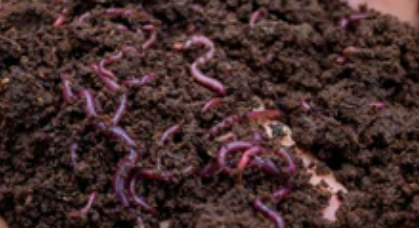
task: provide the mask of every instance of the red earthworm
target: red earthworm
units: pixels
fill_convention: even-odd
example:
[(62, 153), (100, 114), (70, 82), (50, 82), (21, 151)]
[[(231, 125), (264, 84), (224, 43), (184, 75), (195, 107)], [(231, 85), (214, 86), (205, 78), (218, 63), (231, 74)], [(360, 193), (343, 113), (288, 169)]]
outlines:
[(137, 151), (135, 149), (131, 148), (130, 148), (128, 153), (119, 163), (116, 171), (115, 172), (113, 180), (113, 188), (116, 195), (116, 196), (123, 206), (128, 207), (130, 204), (128, 198), (128, 196), (125, 190), (127, 186), (127, 181), (126, 176), (128, 175), (128, 171), (137, 163), (139, 159), (139, 155)]
[(286, 174), (281, 172), (281, 171), (278, 167), (273, 161), (264, 159), (258, 156), (254, 156), (252, 160), (250, 160), (249, 164), (252, 168), (256, 168), (259, 169), (268, 174), (276, 176), (280, 178), (286, 178), (289, 176)]
[(126, 183), (126, 179), (124, 176), (124, 172), (126, 171), (127, 165), (125, 159), (123, 159), (118, 166), (113, 178), (113, 188), (116, 195), (116, 196), (121, 203), (124, 207), (128, 207), (130, 204), (128, 198), (128, 197), (125, 191)]
[(83, 88), (80, 92), (80, 96), (85, 99), (85, 106), (84, 110), (85, 110), (86, 117), (96, 117), (97, 115), (96, 108), (95, 99), (90, 90), (84, 89)]
[(209, 177), (214, 175), (220, 168), (221, 167), (219, 167), (217, 162), (212, 162), (214, 163), (211, 163), (207, 165), (200, 171), (198, 175), (202, 177)]
[(262, 151), (263, 150), (259, 147), (257, 145), (246, 150), (242, 155), (240, 159), (237, 164), (237, 169), (241, 172), (243, 172), (245, 169), (250, 160), (250, 157), (261, 153)]
[(140, 172), (136, 172), (131, 178), (129, 181), (129, 194), (132, 199), (133, 202), (142, 209), (155, 215), (157, 212), (156, 208), (155, 208), (146, 202), (143, 198), (138, 195), (135, 188), (137, 184), (137, 182), (141, 176), (141, 174)]
[(117, 81), (113, 80), (113, 79), (106, 76), (100, 74), (99, 77), (99, 78), (106, 87), (107, 88), (112, 92), (118, 91), (121, 87), (118, 83)]
[(62, 88), (62, 94), (65, 102), (70, 104), (74, 97), (74, 95), (72, 91), (71, 86), (70, 75), (68, 74), (62, 74), (61, 77), (62, 81), (62, 85), (61, 90)]
[(281, 188), (272, 193), (272, 198), (273, 198), (275, 202), (279, 202), (280, 201), (284, 198), (290, 194), (291, 190), (291, 188), (289, 187), (284, 187), (282, 188)]
[(311, 108), (311, 107), (307, 102), (305, 99), (301, 99), (300, 103), (300, 107), (305, 111), (309, 111)]
[(129, 79), (124, 81), (123, 84), (127, 86), (142, 86), (148, 83), (149, 83), (157, 78), (157, 74), (153, 72), (144, 76), (140, 79)]
[(226, 159), (227, 155), (233, 152), (242, 152), (252, 147), (253, 143), (245, 141), (233, 141), (223, 146), (219, 151), (217, 157), (218, 166), (227, 174), (229, 174), (233, 171), (227, 165)]
[(54, 21), (53, 26), (57, 28), (63, 25), (67, 19), (67, 10), (68, 12), (67, 8), (64, 8), (58, 18)]
[(365, 13), (356, 13), (358, 14), (353, 14), (348, 17), (344, 18), (340, 21), (340, 27), (343, 29), (347, 29), (348, 25), (351, 23), (359, 21), (368, 17), (367, 16)]
[(89, 196), (89, 198), (87, 203), (82, 209), (75, 211), (73, 211), (67, 214), (67, 217), (70, 218), (81, 217), (87, 214), (91, 208), (93, 204), (93, 202), (96, 197), (96, 192), (92, 192)]
[(192, 76), (197, 82), (206, 87), (214, 92), (218, 93), (219, 95), (224, 96), (226, 95), (226, 91), (223, 84), (219, 81), (215, 79), (209, 77), (205, 75), (199, 70), (197, 65), (198, 63), (196, 60), (190, 67), (190, 72)]
[(371, 107), (373, 107), (377, 109), (383, 109), (387, 107), (387, 104), (384, 102), (379, 101), (377, 102), (373, 102), (368, 105)]
[(141, 176), (151, 179), (159, 181), (171, 181), (176, 177), (179, 175), (186, 176), (188, 176), (194, 173), (195, 171), (195, 167), (191, 165), (189, 165), (181, 171), (181, 173), (172, 172), (168, 171), (156, 171), (148, 169), (146, 169), (140, 170)]
[(121, 16), (123, 17), (127, 17), (131, 16), (134, 12), (133, 10), (122, 8), (109, 8), (105, 10), (105, 13), (109, 16), (113, 17), (117, 17)]
[(253, 207), (262, 214), (266, 217), (270, 219), (275, 225), (275, 228), (285, 228), (285, 223), (282, 217), (275, 211), (270, 208), (266, 205), (259, 199), (255, 199), (253, 202)]
[(205, 46), (209, 49), (205, 54), (198, 58), (195, 62), (196, 62), (199, 64), (203, 64), (207, 62), (209, 60), (213, 58), (215, 52), (215, 48), (213, 43), (211, 40), (204, 36), (196, 35), (198, 36), (192, 36), (188, 41), (187, 40), (183, 46), (184, 49), (187, 49), (191, 47), (192, 45), (197, 44), (201, 44)]
[(101, 76), (108, 77), (114, 80), (117, 80), (117, 78), (114, 74), (114, 73), (109, 70), (108, 71), (105, 67), (105, 64), (107, 64), (107, 60), (103, 59), (105, 60), (101, 60), (99, 64), (98, 71), (98, 72)]
[(221, 136), (217, 137), (215, 140), (220, 143), (224, 143), (228, 141), (235, 140), (237, 139), (237, 135), (232, 132), (230, 132), (226, 134)]
[(125, 46), (121, 49), (125, 52), (138, 53), (138, 51), (136, 47), (128, 45)]
[(78, 154), (77, 156), (78, 143), (72, 143), (70, 146), (70, 162), (73, 166), (77, 161)]
[(287, 167), (282, 169), (282, 171), (284, 171), (290, 175), (293, 175), (296, 171), (296, 166), (292, 158), (289, 154), (289, 153), (283, 150), (278, 150), (277, 152), (276, 150), (276, 154), (286, 159), (288, 165)]
[(129, 28), (126, 26), (122, 24), (118, 24), (117, 23), (116, 28), (118, 31), (123, 31), (124, 32), (129, 31)]
[(214, 126), (209, 130), (209, 132), (206, 137), (214, 136), (219, 134), (222, 130), (235, 124), (236, 123), (238, 123), (241, 119), (239, 115), (233, 115), (226, 118), (222, 121)]
[(249, 21), (249, 25), (251, 29), (253, 29), (256, 21), (265, 13), (265, 10), (263, 9), (258, 9), (258, 10), (251, 14)]
[(107, 129), (113, 137), (119, 140), (129, 147), (134, 147), (137, 145), (135, 141), (131, 138), (125, 130), (119, 126), (111, 126)]
[(123, 57), (123, 53), (122, 51), (118, 51), (116, 54), (109, 56), (111, 57), (106, 58), (104, 64), (111, 64), (122, 59)]
[(117, 125), (126, 111), (127, 105), (127, 95), (124, 93), (122, 96), (120, 103), (120, 104), (113, 117), (112, 120), (113, 125)]
[(193, 36), (184, 44), (183, 48), (187, 49), (194, 44), (202, 44), (206, 46), (209, 50), (203, 55), (197, 59), (191, 64), (190, 68), (190, 72), (192, 76), (197, 82), (222, 96), (226, 96), (226, 91), (223, 84), (219, 81), (215, 79), (209, 77), (205, 75), (199, 70), (198, 65), (201, 65), (205, 63), (209, 60), (214, 56), (215, 50), (213, 42), (204, 36)]
[(78, 18), (77, 22), (78, 21), (79, 23), (83, 23), (87, 18), (91, 17), (91, 13), (89, 12), (87, 12), (83, 14)]
[(359, 49), (353, 46), (350, 46), (346, 47), (343, 51), (343, 56), (340, 56), (336, 58), (335, 62), (341, 64), (345, 63), (349, 58), (351, 54), (356, 53), (358, 50)]
[(181, 129), (181, 125), (177, 124), (169, 128), (164, 132), (163, 133), (160, 138), (159, 142), (160, 144), (164, 144), (170, 136), (176, 133)]
[(143, 49), (147, 49), (156, 42), (157, 37), (157, 33), (156, 29), (153, 25), (149, 24), (151, 25), (147, 25), (143, 26), (143, 29), (151, 32), (151, 34), (149, 38), (142, 46)]
[(252, 120), (267, 119), (275, 119), (280, 117), (284, 114), (279, 110), (275, 109), (267, 109), (269, 110), (257, 111), (253, 111), (249, 112), (245, 115), (248, 119)]
[(213, 108), (221, 104), (222, 103), (222, 99), (220, 98), (213, 98), (211, 99), (207, 102), (205, 104), (201, 110), (201, 113), (204, 113)]

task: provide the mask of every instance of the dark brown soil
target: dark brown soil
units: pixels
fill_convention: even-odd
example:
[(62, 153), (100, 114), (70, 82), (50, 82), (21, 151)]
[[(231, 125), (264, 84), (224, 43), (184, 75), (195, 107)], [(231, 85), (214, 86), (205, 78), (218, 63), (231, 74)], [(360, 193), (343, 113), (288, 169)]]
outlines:
[[(414, 29), (390, 16), (367, 11), (367, 18), (349, 26), (346, 31), (339, 27), (339, 20), (353, 13), (348, 6), (336, 0), (304, 0), (152, 1), (119, 0), (29, 1), (2, 1), (0, 16), (0, 213), (12, 227), (135, 227), (140, 214), (147, 227), (254, 227), (272, 227), (271, 222), (252, 209), (251, 202), (256, 196), (266, 195), (285, 182), (250, 170), (241, 186), (235, 179), (222, 174), (204, 179), (195, 175), (169, 183), (158, 183), (146, 180), (138, 187), (147, 201), (159, 208), (159, 215), (155, 216), (121, 207), (112, 190), (112, 178), (119, 160), (127, 153), (124, 145), (108, 138), (94, 129), (85, 118), (82, 99), (65, 106), (61, 93), (60, 73), (71, 73), (74, 89), (90, 88), (99, 100), (101, 116), (112, 115), (118, 104), (120, 95), (107, 91), (88, 66), (116, 52), (127, 44), (140, 48), (150, 33), (134, 33), (135, 28), (151, 23), (159, 28), (157, 43), (146, 50), (128, 54), (120, 61), (108, 67), (122, 80), (156, 72), (159, 76), (157, 80), (141, 88), (128, 90), (128, 111), (120, 123), (137, 141), (144, 156), (139, 166), (152, 168), (156, 165), (155, 154), (160, 153), (163, 169), (175, 170), (190, 163), (201, 168), (210, 161), (221, 144), (203, 138), (209, 128), (229, 115), (248, 112), (258, 106), (259, 97), (268, 108), (280, 108), (287, 114), (286, 122), (291, 126), (298, 145), (311, 151), (334, 171), (340, 181), (348, 187), (349, 194), (342, 194), (343, 205), (338, 212), (338, 222), (330, 223), (322, 219), (320, 211), (326, 204), (329, 196), (307, 183), (308, 177), (301, 168), (291, 181), (295, 190), (275, 208), (284, 218), (288, 227), (405, 227), (419, 227), (419, 39)], [(205, 50), (198, 47), (185, 51), (173, 50), (173, 44), (183, 42), (194, 34), (203, 34), (213, 40), (216, 46), (215, 58), (203, 67), (204, 73), (225, 83), (228, 93), (222, 105), (203, 115), (200, 111), (203, 104), (215, 95), (194, 82), (189, 73), (188, 65)], [(103, 12), (110, 7), (125, 7), (144, 12), (138, 17), (129, 19), (104, 17)], [(92, 209), (85, 218), (67, 219), (67, 213), (84, 205), (93, 190), (98, 194)], [(163, 148), (155, 143), (166, 128), (179, 123), (183, 124), (182, 132)], [(260, 8), (265, 8), (267, 12), (251, 31), (248, 25), (249, 15)], [(335, 61), (349, 45), (359, 48), (344, 64)], [(74, 141), (79, 144), (77, 164), (71, 165), (69, 147)], [(68, 11), (68, 19), (60, 28), (51, 26), (65, 7)], [(233, 130), (244, 136), (259, 126), (244, 124)], [(378, 109), (371, 106), (371, 102), (385, 102), (386, 108)], [(79, 23), (78, 18), (88, 11), (93, 16)], [(312, 107), (305, 112), (300, 105), (302, 98)], [(125, 24), (131, 31), (118, 31), (117, 24)]]

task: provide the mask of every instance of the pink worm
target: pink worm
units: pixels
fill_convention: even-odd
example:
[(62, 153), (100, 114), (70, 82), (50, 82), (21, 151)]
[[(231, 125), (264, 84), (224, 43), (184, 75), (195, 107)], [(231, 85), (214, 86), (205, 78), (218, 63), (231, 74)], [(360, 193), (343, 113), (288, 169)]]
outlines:
[(99, 78), (106, 87), (107, 88), (111, 91), (113, 92), (117, 91), (121, 89), (121, 86), (117, 83), (119, 82), (117, 82), (111, 78), (107, 77), (103, 75), (99, 75)]
[(92, 15), (91, 14), (90, 12), (87, 12), (83, 14), (78, 18), (77, 22), (78, 21), (80, 23), (82, 23), (88, 18)]
[(340, 21), (340, 27), (343, 29), (347, 29), (348, 25), (351, 23), (359, 21), (368, 17), (367, 16), (365, 13), (357, 13), (359, 14), (355, 14), (348, 16), (350, 17), (344, 18)]
[(143, 49), (147, 49), (156, 42), (157, 38), (157, 33), (156, 28), (152, 25), (147, 25), (142, 28), (145, 30), (151, 31), (151, 34), (149, 38), (142, 46)]
[(117, 125), (126, 111), (127, 103), (127, 95), (125, 94), (123, 94), (121, 99), (120, 104), (114, 115), (112, 119), (112, 123), (115, 125)]
[(218, 167), (219, 167), (227, 174), (231, 174), (232, 170), (232, 169), (227, 166), (226, 158), (228, 154), (235, 152), (242, 152), (245, 150), (247, 150), (253, 146), (253, 143), (245, 141), (234, 141), (227, 144), (220, 149), (217, 156)]
[(273, 210), (263, 203), (260, 199), (257, 199), (253, 201), (253, 207), (262, 214), (266, 217), (270, 219), (275, 225), (275, 228), (285, 228), (285, 223), (283, 219), (277, 212)]
[(141, 176), (141, 174), (142, 173), (138, 172), (134, 174), (129, 182), (129, 194), (132, 199), (133, 202), (142, 209), (155, 215), (157, 214), (157, 212), (156, 208), (155, 208), (149, 204), (141, 197), (140, 197), (136, 191), (135, 186), (136, 186), (138, 181)]
[(112, 126), (107, 129), (113, 137), (121, 141), (127, 146), (131, 148), (131, 147), (135, 147), (137, 145), (136, 143), (128, 134), (124, 129), (118, 126)]
[(118, 167), (114, 175), (113, 182), (113, 188), (116, 195), (116, 196), (121, 203), (124, 207), (128, 207), (130, 205), (127, 194), (125, 190), (125, 187), (126, 189), (128, 183), (126, 178), (128, 170), (138, 162), (139, 158), (138, 152), (134, 149), (130, 147), (129, 153), (119, 162)]
[(123, 84), (127, 86), (143, 86), (148, 83), (149, 83), (157, 78), (157, 74), (153, 72), (144, 76), (140, 79), (134, 78), (136, 79), (129, 79), (124, 81)]
[(77, 157), (78, 157), (77, 153), (78, 145), (77, 143), (72, 143), (70, 146), (70, 163), (74, 165), (77, 161)]
[(219, 81), (215, 79), (209, 77), (205, 75), (199, 70), (198, 65), (204, 64), (214, 56), (215, 50), (213, 42), (204, 36), (193, 36), (184, 44), (183, 48), (187, 49), (194, 44), (201, 44), (205, 46), (209, 49), (206, 54), (205, 54), (200, 57), (192, 64), (190, 68), (190, 72), (192, 76), (197, 82), (222, 96), (226, 96), (226, 91), (223, 84)]
[(221, 104), (222, 103), (222, 99), (220, 98), (213, 98), (206, 103), (205, 104), (201, 110), (201, 113), (204, 113), (213, 108)]
[(92, 206), (95, 198), (96, 198), (96, 192), (92, 192), (89, 196), (89, 198), (87, 203), (82, 209), (68, 213), (67, 217), (70, 218), (80, 217), (86, 215), (88, 213)]
[(70, 104), (74, 97), (74, 95), (72, 91), (71, 86), (70, 75), (68, 74), (63, 74), (61, 75), (62, 83), (62, 94), (65, 102)]
[(263, 15), (265, 11), (262, 9), (260, 9), (251, 14), (251, 16), (249, 20), (249, 25), (251, 29), (253, 29), (256, 21)]
[(368, 105), (371, 107), (373, 107), (377, 109), (383, 109), (387, 107), (387, 104), (383, 102), (373, 102)]
[(117, 80), (117, 78), (114, 74), (114, 73), (109, 70), (105, 68), (106, 63), (107, 65), (107, 60), (101, 60), (99, 64), (99, 67), (96, 69), (98, 69), (98, 73), (102, 76), (110, 78), (114, 80)]
[(159, 142), (160, 144), (164, 144), (170, 136), (176, 133), (181, 129), (181, 125), (177, 124), (167, 129), (161, 136)]
[(86, 117), (96, 117), (97, 115), (96, 108), (95, 99), (90, 90), (84, 89), (83, 88), (80, 92), (80, 96), (84, 98), (85, 102), (85, 111)]
[(123, 8), (107, 8), (105, 12), (106, 14), (112, 17), (116, 17), (120, 16), (127, 17), (131, 16), (134, 12), (135, 11)]
[(251, 148), (246, 150), (242, 155), (240, 160), (238, 161), (237, 168), (240, 172), (243, 172), (245, 169), (250, 160), (251, 156), (253, 156), (261, 153), (262, 151), (260, 147), (256, 146), (255, 147), (251, 147)]
[(61, 13), (58, 18), (57, 18), (53, 24), (53, 26), (57, 28), (63, 25), (67, 19), (67, 11), (69, 11), (65, 8), (66, 9), (63, 9)]

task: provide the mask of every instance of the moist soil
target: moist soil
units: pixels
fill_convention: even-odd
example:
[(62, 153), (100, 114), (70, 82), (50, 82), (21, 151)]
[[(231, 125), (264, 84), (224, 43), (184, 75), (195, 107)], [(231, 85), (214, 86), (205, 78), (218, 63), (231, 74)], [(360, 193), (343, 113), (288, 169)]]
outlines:
[[(277, 204), (265, 202), (283, 216), (287, 227), (419, 227), (419, 39), (414, 29), (392, 17), (364, 9), (367, 18), (349, 24), (345, 29), (340, 27), (341, 19), (356, 13), (343, 3), (329, 0), (177, 1), (125, 1), (115, 0), (35, 1), (5, 0), (0, 5), (0, 213), (11, 227), (200, 227), (273, 227), (271, 221), (254, 210), (251, 203), (256, 197), (263, 196), (284, 185), (292, 185), (293, 189), (290, 195)], [(147, 202), (157, 207), (159, 212), (156, 216), (143, 212), (136, 207), (126, 208), (116, 199), (112, 186), (112, 179), (119, 162), (127, 153), (125, 145), (98, 132), (84, 115), (84, 102), (81, 98), (65, 104), (61, 93), (62, 81), (59, 75), (66, 73), (70, 75), (73, 91), (88, 88), (97, 99), (99, 116), (103, 119), (111, 118), (119, 104), (121, 93), (108, 91), (89, 66), (116, 53), (128, 45), (138, 48), (138, 52), (127, 52), (121, 60), (106, 66), (121, 80), (138, 78), (155, 71), (158, 77), (144, 87), (127, 89), (128, 106), (120, 124), (137, 142), (141, 157), (138, 166), (152, 169), (177, 171), (191, 164), (199, 169), (212, 162), (222, 143), (204, 138), (209, 129), (230, 115), (246, 113), (264, 104), (266, 108), (283, 110), (284, 116), (280, 119), (292, 128), (293, 136), (299, 147), (311, 151), (324, 165), (320, 172), (332, 172), (348, 189), (349, 193), (339, 195), (343, 203), (337, 214), (337, 221), (333, 223), (322, 219), (321, 211), (331, 196), (308, 184), (309, 176), (302, 167), (302, 163), (295, 155), (295, 148), (288, 149), (298, 166), (297, 174), (287, 179), (274, 178), (254, 170), (247, 170), (240, 184), (234, 176), (217, 173), (207, 178), (191, 175), (165, 182), (141, 180), (137, 188)], [(174, 48), (196, 34), (205, 35), (215, 43), (215, 57), (200, 67), (206, 75), (220, 80), (228, 90), (223, 103), (203, 114), (200, 109), (215, 94), (193, 81), (189, 71), (190, 64), (207, 50), (197, 44), (187, 50)], [(263, 129), (256, 123), (245, 122), (230, 129), (245, 140), (254, 130)], [(92, 191), (97, 193), (91, 210), (83, 217), (69, 218), (67, 213), (84, 207)], [(181, 124), (183, 129), (162, 146), (158, 142), (161, 133), (175, 124)], [(150, 23), (157, 29), (157, 42), (146, 49), (140, 49), (152, 32), (140, 29)], [(136, 12), (125, 16), (111, 17), (105, 13), (109, 7), (123, 7)], [(248, 23), (250, 15), (258, 9), (265, 9), (251, 30)], [(338, 60), (347, 46), (356, 46), (356, 51), (348, 55), (344, 62)], [(53, 27), (54, 22), (64, 10), (67, 18), (61, 26)], [(73, 143), (78, 144), (76, 161), (71, 162), (70, 148)], [(89, 17), (79, 20), (84, 13), (90, 13)], [(265, 144), (275, 146), (271, 139)], [(306, 102), (308, 109), (300, 104)]]

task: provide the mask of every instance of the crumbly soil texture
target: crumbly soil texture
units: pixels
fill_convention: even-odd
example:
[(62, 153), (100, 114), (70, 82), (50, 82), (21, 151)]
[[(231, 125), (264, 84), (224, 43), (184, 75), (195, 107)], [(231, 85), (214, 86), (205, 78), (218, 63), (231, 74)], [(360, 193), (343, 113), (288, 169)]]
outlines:
[[(252, 201), (257, 197), (264, 196), (284, 185), (292, 185), (292, 193), (277, 204), (265, 202), (284, 218), (287, 227), (390, 227), (419, 228), (419, 36), (414, 29), (392, 17), (361, 8), (366, 17), (341, 28), (340, 20), (356, 13), (339, 0), (182, 0), (178, 1), (102, 0), (36, 0), (32, 1), (8, 0), (0, 2), (0, 215), (13, 227), (156, 227), (169, 228), (192, 227), (204, 228), (217, 227), (274, 227), (271, 221), (252, 208)], [(246, 170), (241, 182), (236, 177), (220, 173), (204, 178), (198, 175), (180, 177), (167, 182), (145, 179), (137, 182), (136, 191), (159, 211), (155, 216), (135, 207), (123, 207), (114, 193), (112, 181), (119, 162), (127, 153), (126, 145), (99, 132), (84, 115), (84, 101), (76, 94), (83, 88), (90, 90), (97, 100), (98, 118), (105, 121), (111, 119), (121, 100), (121, 92), (112, 92), (104, 85), (91, 66), (121, 50), (128, 50), (120, 60), (105, 66), (121, 81), (140, 77), (155, 72), (157, 78), (144, 86), (126, 89), (128, 109), (119, 124), (135, 141), (142, 158), (136, 166), (177, 173), (191, 164), (199, 170), (213, 161), (222, 143), (204, 138), (209, 129), (230, 115), (247, 113), (263, 104), (270, 109), (281, 109), (284, 114), (281, 120), (290, 126), (298, 146), (313, 153), (324, 165), (321, 172), (332, 172), (348, 189), (348, 194), (339, 193), (342, 204), (333, 223), (322, 218), (321, 210), (326, 206), (330, 195), (308, 184), (309, 175), (305, 172), (294, 148), (287, 149), (299, 167), (297, 173), (288, 180), (276, 178), (253, 170)], [(215, 57), (199, 67), (203, 73), (222, 82), (228, 91), (221, 104), (202, 114), (201, 107), (216, 94), (197, 83), (191, 76), (189, 69), (194, 60), (207, 51), (204, 46), (196, 45), (184, 50), (181, 45), (194, 35), (204, 35), (215, 43)], [(252, 131), (264, 129), (256, 123), (244, 122), (227, 129), (242, 138), (250, 137)], [(68, 103), (62, 97), (62, 74), (68, 74), (75, 97)], [(81, 217), (69, 217), (69, 212), (83, 208), (92, 192), (97, 194), (89, 211)], [(163, 132), (175, 124), (180, 124), (182, 129), (162, 145), (158, 141)], [(252, 28), (248, 24), (252, 13), (261, 8), (262, 12)], [(130, 9), (132, 13), (110, 15), (109, 8)], [(156, 42), (146, 48), (142, 47), (156, 30)], [(65, 16), (61, 25), (53, 26), (60, 14)], [(357, 48), (344, 57), (344, 50), (350, 46)], [(276, 147), (272, 140), (266, 140), (267, 146)], [(69, 149), (75, 144), (79, 145), (73, 154)]]

